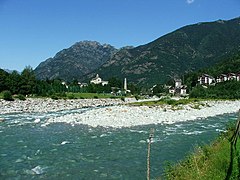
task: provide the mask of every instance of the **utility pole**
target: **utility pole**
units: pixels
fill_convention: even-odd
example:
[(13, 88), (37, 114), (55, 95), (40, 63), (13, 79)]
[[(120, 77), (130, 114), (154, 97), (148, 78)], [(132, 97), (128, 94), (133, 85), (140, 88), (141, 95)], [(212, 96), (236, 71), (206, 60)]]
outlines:
[(148, 140), (148, 146), (147, 161), (147, 180), (150, 180), (150, 158), (151, 144), (153, 141), (154, 134), (154, 130), (155, 129), (151, 128)]

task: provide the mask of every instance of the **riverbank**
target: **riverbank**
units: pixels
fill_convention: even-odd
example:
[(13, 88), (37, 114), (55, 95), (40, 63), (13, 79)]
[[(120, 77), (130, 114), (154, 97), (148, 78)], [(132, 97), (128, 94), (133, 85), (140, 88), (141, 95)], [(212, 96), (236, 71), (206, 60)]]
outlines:
[(40, 112), (38, 113), (45, 112), (53, 112), (65, 110), (77, 109), (91, 107), (96, 107), (100, 106), (102, 107), (107, 106), (111, 106), (115, 105), (124, 104), (124, 102), (120, 99), (78, 99), (68, 100), (70, 99), (65, 100), (63, 99), (55, 100), (48, 98), (29, 98), (24, 101), (18, 100), (17, 99), (13, 101), (7, 101), (0, 99), (0, 114), (19, 113), (35, 113)]
[(25, 101), (16, 100), (14, 101), (8, 101), (0, 100), (0, 114), (17, 113), (42, 113), (85, 108), (86, 111), (79, 113), (70, 113), (62, 116), (52, 117), (46, 120), (43, 126), (52, 123), (62, 122), (72, 124), (70, 125), (81, 124), (88, 125), (94, 127), (100, 126), (118, 128), (154, 124), (172, 124), (178, 122), (201, 119), (226, 113), (233, 113), (238, 111), (240, 107), (240, 101), (203, 101), (187, 104), (182, 104), (175, 106), (165, 104), (156, 106), (136, 106), (128, 105), (129, 101), (125, 102), (119, 99), (85, 99), (63, 100), (41, 99), (32, 99), (30, 98)]
[(100, 126), (105, 127), (119, 128), (143, 125), (156, 124), (173, 124), (173, 123), (200, 119), (223, 114), (228, 113), (233, 113), (238, 111), (240, 107), (240, 101), (206, 101), (196, 104), (179, 105), (178, 107), (173, 107), (169, 105), (164, 105), (152, 107), (144, 106), (140, 106), (138, 107), (126, 105), (121, 105), (109, 107), (97, 108), (91, 109), (85, 112), (81, 113), (68, 114), (60, 117), (55, 117), (48, 119), (45, 125), (52, 123), (62, 122), (66, 123), (75, 124), (81, 124), (88, 125), (94, 127)]
[(198, 180), (207, 179), (239, 179), (240, 176), (239, 171), (239, 158), (238, 149), (240, 148), (240, 144), (238, 141), (235, 147), (231, 144), (229, 140), (231, 139), (233, 135), (235, 130), (234, 124), (232, 128), (231, 126), (226, 132), (222, 134), (213, 142), (209, 145), (206, 145), (202, 147), (197, 147), (194, 153), (188, 156), (184, 160), (177, 163), (176, 165), (170, 166), (167, 168), (164, 175), (165, 179), (173, 180), (188, 179), (194, 179)]

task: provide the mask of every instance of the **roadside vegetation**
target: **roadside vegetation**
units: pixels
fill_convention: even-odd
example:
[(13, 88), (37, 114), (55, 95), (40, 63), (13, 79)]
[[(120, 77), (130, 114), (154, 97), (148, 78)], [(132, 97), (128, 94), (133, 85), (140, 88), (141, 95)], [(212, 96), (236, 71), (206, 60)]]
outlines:
[(198, 147), (194, 153), (190, 155), (184, 160), (173, 166), (168, 166), (165, 171), (164, 179), (175, 180), (205, 180), (212, 179), (217, 180), (230, 179), (234, 180), (240, 178), (240, 156), (239, 152), (240, 146), (240, 142), (238, 141), (235, 148), (232, 146), (230, 141), (235, 131), (235, 125), (228, 126), (227, 132), (221, 134), (218, 139), (213, 142), (212, 144), (203, 146), (204, 147)]

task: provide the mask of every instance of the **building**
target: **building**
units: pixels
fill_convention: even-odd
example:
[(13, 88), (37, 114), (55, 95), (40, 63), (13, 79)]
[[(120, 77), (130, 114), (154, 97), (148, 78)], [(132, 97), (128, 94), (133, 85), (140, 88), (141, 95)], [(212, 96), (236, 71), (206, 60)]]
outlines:
[(240, 73), (236, 73), (236, 80), (239, 81), (240, 81)]
[(215, 84), (215, 78), (207, 74), (204, 74), (198, 78), (198, 81), (200, 85), (208, 85)]
[(182, 85), (182, 80), (180, 79), (175, 79), (174, 82), (175, 80), (175, 85), (170, 87), (169, 89), (169, 93), (175, 95), (183, 95), (183, 96), (187, 94), (187, 87), (186, 85)]
[(221, 74), (221, 75), (217, 77), (216, 81), (217, 83), (227, 81), (227, 79), (228, 79), (226, 74)]
[(98, 74), (97, 73), (96, 77), (95, 77), (89, 82), (92, 84), (101, 84), (103, 86), (108, 84), (108, 81), (104, 81), (100, 78)]
[(236, 80), (236, 74), (234, 73), (228, 73), (227, 78), (227, 80)]
[(78, 82), (78, 84), (80, 87), (81, 88), (88, 86), (88, 85), (89, 84), (85, 83)]

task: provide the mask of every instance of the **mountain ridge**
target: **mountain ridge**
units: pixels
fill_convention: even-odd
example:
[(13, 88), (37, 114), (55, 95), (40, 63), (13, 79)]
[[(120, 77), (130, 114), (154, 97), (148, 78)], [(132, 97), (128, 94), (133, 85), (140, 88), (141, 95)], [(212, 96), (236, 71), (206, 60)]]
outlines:
[[(185, 26), (160, 37), (149, 43), (135, 47), (115, 49), (112, 45), (107, 46), (109, 50), (103, 61), (95, 61), (93, 53), (99, 50), (97, 50), (90, 46), (90, 50), (85, 49), (89, 54), (87, 61), (81, 60), (82, 56), (78, 56), (82, 63), (79, 68), (79, 64), (75, 64), (71, 60), (67, 59), (69, 66), (63, 65), (59, 69), (55, 70), (53, 66), (57, 66), (57, 63), (53, 63), (51, 69), (46, 64), (46, 68), (41, 64), (35, 69), (38, 78), (38, 72), (45, 74), (46, 70), (55, 72), (55, 76), (42, 76), (46, 78), (60, 78), (66, 81), (66, 74), (73, 74), (73, 77), (67, 79), (68, 80), (76, 79), (80, 81), (88, 81), (98, 73), (102, 78), (107, 79), (114, 77), (121, 79), (126, 78), (133, 83), (145, 86), (149, 86), (167, 81), (168, 79), (176, 76), (180, 76), (185, 73), (193, 71), (213, 65), (220, 61), (223, 57), (227, 56), (240, 48), (240, 17), (229, 20), (219, 20), (211, 22), (203, 22)], [(70, 52), (68, 58), (74, 57), (74, 51), (68, 51), (65, 49), (56, 54), (55, 62), (61, 62), (62, 59), (65, 60), (64, 55)], [(61, 68), (68, 72), (61, 76)], [(100, 53), (101, 54), (95, 53), (100, 56), (105, 51), (99, 51)], [(97, 47), (101, 47), (98, 43), (94, 42)], [(52, 59), (49, 59), (45, 62), (52, 62)], [(78, 67), (73, 72), (72, 68), (74, 67)], [(93, 68), (88, 68), (94, 65), (98, 65)], [(81, 74), (76, 72), (82, 70)], [(42, 69), (40, 72), (37, 68)], [(93, 61), (92, 65), (89, 61)], [(66, 68), (70, 66), (70, 70)]]
[(112, 46), (108, 44), (101, 44), (95, 41), (81, 41), (76, 43), (70, 47), (62, 50), (57, 53), (54, 57), (46, 59), (46, 60), (38, 65), (34, 71), (38, 79), (52, 79), (59, 78), (67, 81), (71, 81), (80, 77), (94, 70), (99, 67), (113, 55), (117, 50), (117, 49)]
[(219, 20), (213, 22), (199, 23), (182, 27), (151, 42), (126, 51), (118, 51), (110, 60), (105, 63), (97, 70), (86, 77), (90, 78), (96, 73), (101, 74), (106, 79), (113, 75), (121, 78), (125, 77), (137, 84), (144, 85), (151, 85), (159, 83), (162, 83), (171, 77), (180, 76), (186, 72), (193, 71), (209, 66), (213, 65), (219, 61), (224, 56), (239, 49), (240, 39), (240, 18), (236, 18), (228, 21)]

